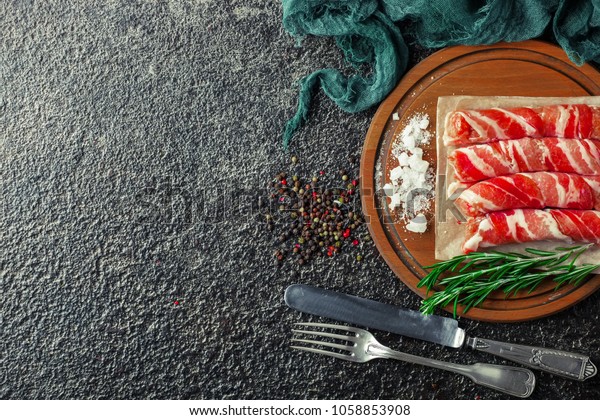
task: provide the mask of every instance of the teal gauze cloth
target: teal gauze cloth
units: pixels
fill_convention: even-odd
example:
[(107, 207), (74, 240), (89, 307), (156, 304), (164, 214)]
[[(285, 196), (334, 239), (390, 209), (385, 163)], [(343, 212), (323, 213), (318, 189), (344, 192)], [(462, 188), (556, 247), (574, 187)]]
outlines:
[(539, 37), (550, 24), (556, 39), (572, 61), (579, 65), (591, 60), (600, 61), (600, 0), (481, 0), (477, 1), (457, 0), (283, 0), (283, 27), (300, 41), (307, 36), (333, 36), (348, 63), (357, 69), (362, 65), (369, 65), (371, 70), (367, 75), (357, 74), (346, 76), (336, 69), (320, 69), (298, 81), (300, 90), (296, 114), (285, 124), (284, 147), (288, 146), (290, 140), (301, 125), (306, 121), (312, 98), (317, 88), (321, 88), (339, 107), (348, 112), (359, 112), (379, 103), (390, 93), (406, 70), (408, 58), (408, 48), (401, 33), (409, 34), (425, 48), (437, 48), (454, 45), (487, 45), (502, 41), (511, 42)]

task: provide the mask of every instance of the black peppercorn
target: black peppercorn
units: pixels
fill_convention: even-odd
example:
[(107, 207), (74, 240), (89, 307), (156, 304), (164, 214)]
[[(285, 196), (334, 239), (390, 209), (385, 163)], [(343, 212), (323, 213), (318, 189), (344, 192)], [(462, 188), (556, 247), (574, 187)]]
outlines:
[[(324, 255), (331, 257), (358, 243), (357, 237), (362, 220), (356, 209), (346, 204), (353, 200), (352, 196), (359, 193), (355, 188), (356, 180), (348, 183), (344, 189), (330, 189), (322, 187), (318, 184), (326, 172), (320, 171), (320, 177), (315, 176), (305, 179), (298, 175), (294, 175), (288, 178), (285, 172), (278, 173), (272, 182), (268, 183), (270, 187), (269, 198), (276, 208), (282, 213), (289, 216), (284, 219), (285, 223), (276, 225), (271, 215), (265, 216), (269, 230), (277, 227), (280, 231), (278, 236), (279, 242), (288, 246), (287, 252), (295, 254), (299, 264), (305, 264), (312, 257)], [(284, 251), (280, 249), (275, 253), (275, 260), (280, 264), (284, 259)], [(344, 169), (339, 171), (339, 175), (345, 182), (353, 178)]]

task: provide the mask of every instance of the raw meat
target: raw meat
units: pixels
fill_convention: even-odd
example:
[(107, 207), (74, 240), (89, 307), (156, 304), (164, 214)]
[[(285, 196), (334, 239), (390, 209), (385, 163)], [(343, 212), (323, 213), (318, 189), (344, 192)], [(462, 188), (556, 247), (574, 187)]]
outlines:
[(455, 201), (456, 207), (466, 216), (479, 216), (496, 211), (525, 208), (542, 209), (547, 207), (567, 209), (600, 210), (600, 176), (584, 176), (554, 172), (532, 172), (496, 177), (473, 184), (463, 191)]
[(600, 243), (600, 212), (590, 210), (586, 211), (560, 210), (548, 210), (556, 221), (562, 233), (576, 241), (585, 242), (592, 242), (598, 244)]
[(467, 223), (466, 239), (463, 246), (463, 251), (468, 254), (482, 248), (511, 243), (520, 243), (533, 241), (554, 240), (566, 242), (580, 241), (600, 244), (600, 212), (592, 210), (557, 210), (517, 209), (490, 213), (483, 217), (469, 219)]
[(474, 182), (494, 177), (525, 172), (545, 171), (575, 173), (582, 175), (600, 175), (600, 141), (587, 139), (537, 138), (526, 137), (518, 140), (503, 140), (492, 143), (474, 145), (457, 148), (449, 154), (448, 159), (453, 164), (455, 177), (459, 182)]
[(445, 145), (466, 145), (476, 143), (486, 143), (498, 140), (516, 139), (524, 137), (532, 137), (536, 138), (547, 137), (575, 138), (584, 139), (600, 139), (600, 107), (578, 104), (580, 105), (556, 105), (533, 108), (525, 107), (503, 109), (499, 108), (455, 111), (448, 114), (445, 121), (445, 127), (443, 140)]

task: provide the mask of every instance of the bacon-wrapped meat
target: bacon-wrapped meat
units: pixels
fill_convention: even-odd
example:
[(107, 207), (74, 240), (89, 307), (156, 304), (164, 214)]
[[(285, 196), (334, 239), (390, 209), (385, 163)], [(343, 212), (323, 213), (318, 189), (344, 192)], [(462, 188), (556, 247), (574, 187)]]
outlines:
[(466, 239), (463, 245), (463, 252), (470, 253), (482, 248), (512, 243), (519, 243), (535, 241), (552, 240), (567, 242), (579, 241), (600, 244), (600, 212), (593, 210), (557, 210), (517, 209), (490, 213), (482, 217), (473, 218), (468, 221)]
[(455, 200), (455, 204), (465, 216), (475, 217), (496, 211), (526, 208), (539, 209), (548, 208), (591, 210), (591, 209), (600, 210), (600, 176), (585, 176), (555, 172), (532, 172), (496, 177), (469, 185)]
[(547, 138), (524, 138), (516, 140), (505, 140), (492, 143), (474, 145), (457, 148), (449, 154), (448, 159), (454, 167), (455, 178), (462, 182), (474, 182), (494, 177), (519, 173), (544, 171), (574, 173), (582, 175), (600, 175), (600, 141), (584, 139)]
[(446, 118), (444, 135), (443, 140), (446, 145), (467, 145), (475, 143), (486, 143), (498, 140), (516, 139), (526, 137), (540, 138), (545, 137), (578, 138), (600, 139), (600, 107), (578, 104), (576, 105), (555, 105), (532, 108), (528, 107), (482, 109), (478, 110), (460, 110), (449, 113)]

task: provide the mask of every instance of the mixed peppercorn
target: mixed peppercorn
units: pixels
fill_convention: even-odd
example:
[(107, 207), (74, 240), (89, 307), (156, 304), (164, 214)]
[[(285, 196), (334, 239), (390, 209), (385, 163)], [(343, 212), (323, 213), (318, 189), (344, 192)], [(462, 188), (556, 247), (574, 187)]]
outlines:
[[(310, 260), (319, 256), (332, 257), (348, 248), (360, 249), (361, 241), (369, 241), (370, 237), (365, 233), (364, 220), (360, 212), (358, 179), (351, 177), (345, 170), (341, 170), (333, 177), (321, 171), (309, 180), (303, 179), (299, 176), (281, 172), (269, 183), (269, 195), (271, 203), (271, 211), (266, 214), (267, 226), (272, 230), (276, 228), (280, 234), (278, 238), (278, 248), (274, 254), (276, 265), (280, 265), (286, 259), (293, 259), (301, 266)], [(361, 261), (363, 256), (357, 255), (356, 260)], [(296, 163), (298, 158), (292, 157), (292, 163)]]

